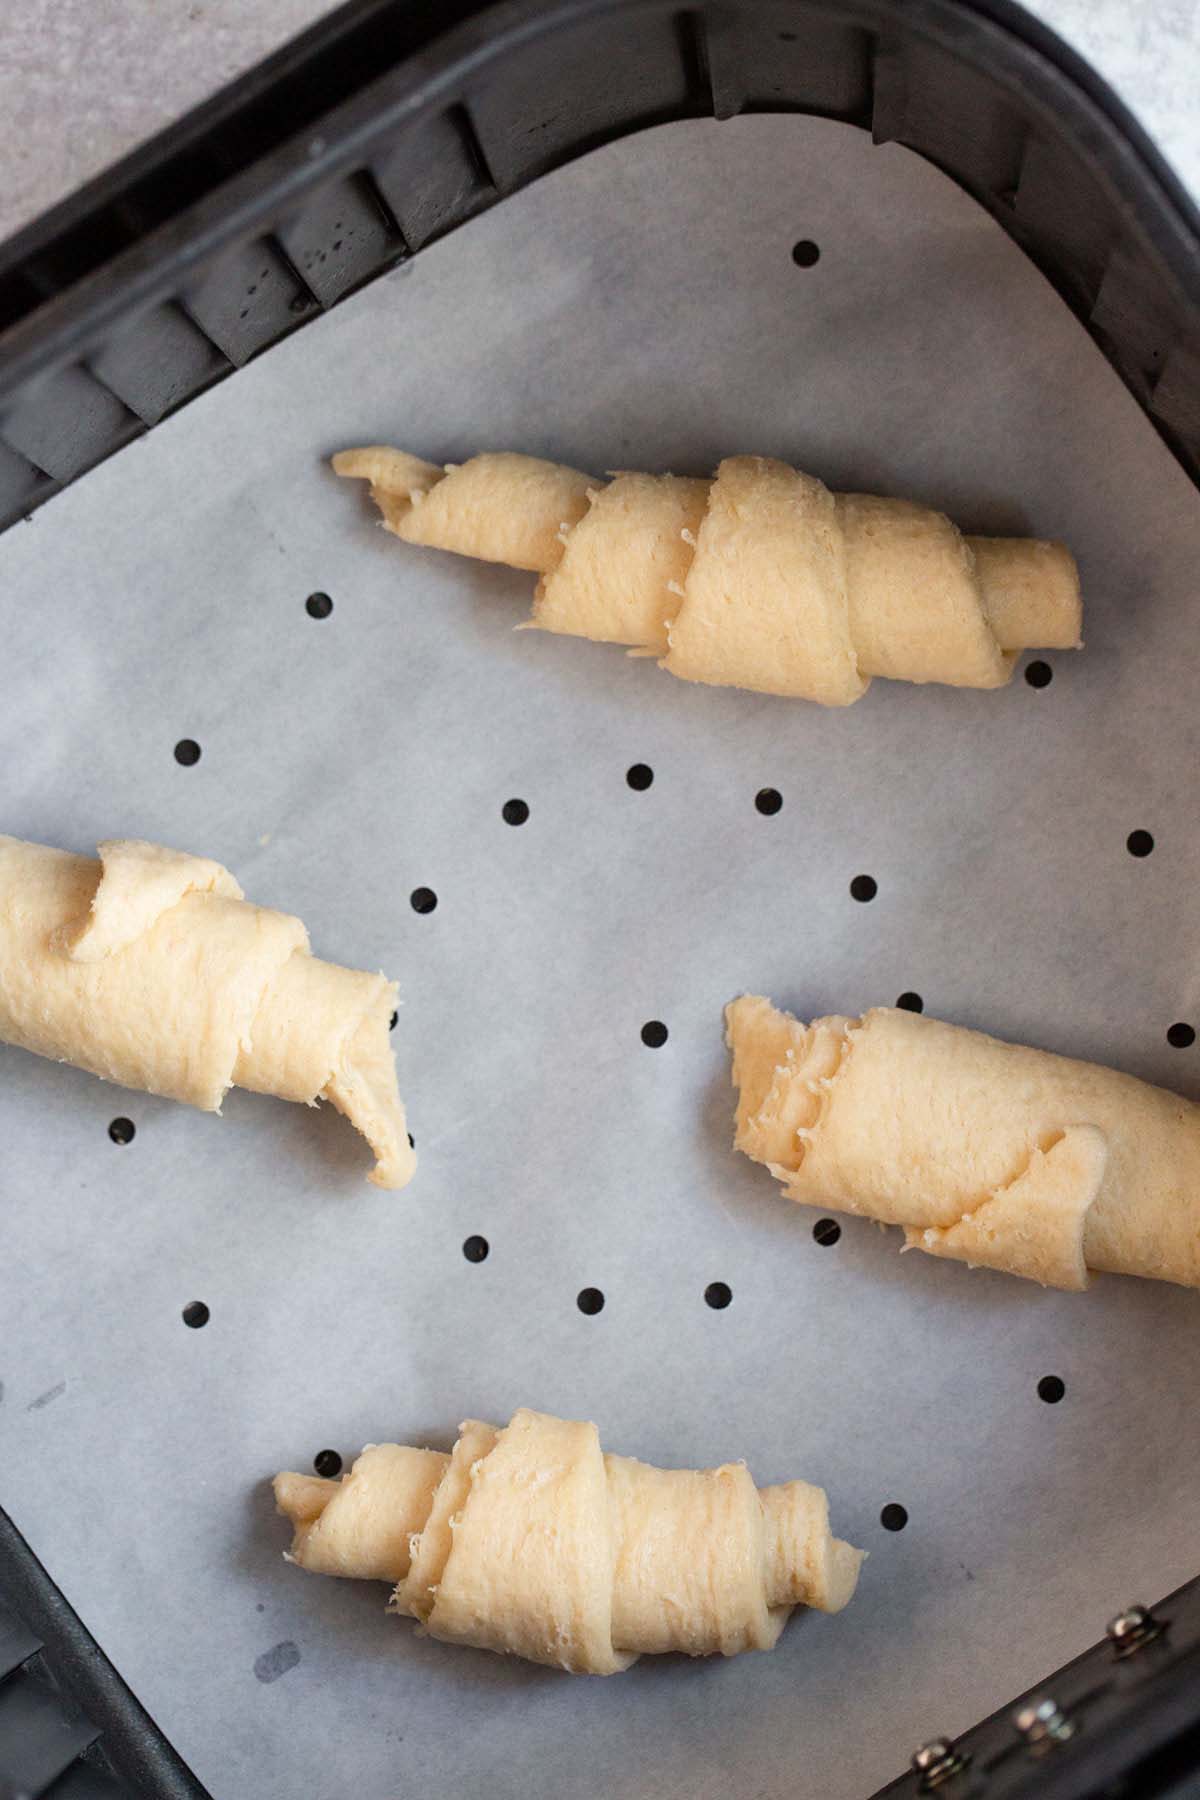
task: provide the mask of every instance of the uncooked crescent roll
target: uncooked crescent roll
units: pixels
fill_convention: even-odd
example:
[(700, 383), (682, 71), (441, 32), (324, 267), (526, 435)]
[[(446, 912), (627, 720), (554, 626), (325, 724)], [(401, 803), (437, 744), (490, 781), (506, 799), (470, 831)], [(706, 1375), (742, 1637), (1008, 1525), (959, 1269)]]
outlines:
[(905, 1247), (1010, 1272), (1061, 1289), (1084, 1289), (1091, 1270), (1127, 1273), (1200, 1287), (1200, 1106), (1113, 1070), (996, 1039), (903, 1010), (873, 1009), (857, 1020), (834, 1015), (805, 1025), (758, 996), (743, 996), (726, 1009), (738, 1102), (735, 1146), (770, 1169), (794, 1201), (852, 1212), (905, 1228)]
[(451, 1454), (389, 1444), (368, 1446), (341, 1481), (283, 1472), (273, 1481), (277, 1504), (296, 1529), (289, 1558), (310, 1571), (395, 1582), (391, 1610), (415, 1617), (434, 1638), (509, 1653), (576, 1673), (608, 1674), (626, 1669), (640, 1654), (677, 1650), (693, 1656), (773, 1648), (794, 1605), (838, 1612), (854, 1591), (863, 1554), (831, 1536), (825, 1492), (799, 1480), (758, 1490), (743, 1463), (703, 1471), (663, 1470), (601, 1451), (596, 1427), (521, 1408), (504, 1429), (468, 1420)]
[(397, 988), (381, 975), (348, 969), (313, 958), (301, 920), (245, 901), (235, 879), (216, 862), (135, 840), (108, 841), (99, 845), (99, 861), (0, 835), (0, 1039), (120, 1083), (216, 1112), (231, 1085), (306, 1104), (329, 1099), (365, 1137), (378, 1160), (370, 1178), (381, 1187), (402, 1188), (415, 1168), (388, 1039)]
[(1008, 682), (1017, 654), (1026, 647), (1079, 647), (1082, 611), (1077, 568), (1064, 545), (1032, 539), (964, 537), (943, 514), (906, 501), (829, 491), (819, 480), (771, 458), (739, 456), (723, 460), (713, 481), (619, 472), (606, 484), (570, 468), (513, 453), (485, 454), (445, 468), (393, 449), (374, 447), (343, 452), (332, 459), (337, 474), (367, 480), (387, 528), (404, 540), (539, 573), (531, 626), (626, 645), (681, 678), (845, 706), (862, 696), (872, 676), (988, 689)]

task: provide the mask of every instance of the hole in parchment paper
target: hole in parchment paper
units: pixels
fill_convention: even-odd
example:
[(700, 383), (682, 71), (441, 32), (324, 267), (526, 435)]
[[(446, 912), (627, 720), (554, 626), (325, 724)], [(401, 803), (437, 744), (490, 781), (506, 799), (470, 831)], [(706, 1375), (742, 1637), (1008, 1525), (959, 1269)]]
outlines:
[(194, 740), (186, 738), (177, 742), (174, 749), (175, 760), (182, 766), (188, 767), (194, 765), (201, 759), (201, 746)]
[(841, 1237), (841, 1226), (835, 1219), (825, 1218), (816, 1222), (812, 1229), (813, 1238), (820, 1246), (827, 1247), (836, 1244)]
[(707, 1305), (714, 1310), (721, 1310), (726, 1308), (730, 1305), (732, 1298), (732, 1291), (726, 1283), (721, 1281), (716, 1281), (707, 1286), (704, 1293), (704, 1298)]
[(389, 1023), (389, 1032), (395, 1029), (398, 1023), (398, 1011), (393, 1011)]
[(480, 1263), (488, 1257), (490, 1247), (487, 1238), (475, 1233), (465, 1239), (462, 1246), (463, 1255), (469, 1262)]
[(1024, 672), (1027, 684), (1036, 689), (1042, 689), (1050, 685), (1053, 678), (1053, 668), (1043, 660), (1036, 660), (1028, 664)]
[(193, 1329), (200, 1329), (208, 1323), (210, 1316), (210, 1310), (207, 1304), (201, 1301), (193, 1301), (185, 1306), (182, 1311), (183, 1323)]
[(333, 599), (326, 593), (318, 591), (313, 593), (308, 596), (305, 603), (306, 611), (310, 617), (316, 620), (322, 620), (328, 618), (333, 610)]
[(644, 791), (652, 785), (654, 777), (652, 768), (644, 763), (638, 763), (631, 766), (628, 770), (626, 776), (627, 786), (636, 791)]
[(849, 890), (852, 897), (857, 901), (866, 903), (874, 899), (877, 893), (877, 883), (871, 875), (861, 874), (855, 876), (851, 881)]
[(586, 1315), (595, 1315), (602, 1311), (605, 1303), (605, 1297), (602, 1291), (593, 1287), (587, 1287), (580, 1291), (577, 1297), (577, 1305), (579, 1310)]
[(644, 1045), (651, 1048), (660, 1048), (667, 1042), (669, 1034), (667, 1026), (663, 1022), (656, 1020), (652, 1020), (645, 1023), (641, 1029), (641, 1039)]
[(781, 794), (773, 788), (763, 788), (756, 794), (755, 805), (759, 813), (765, 816), (772, 816), (778, 813), (781, 809), (783, 802)]
[(412, 1133), (410, 1132), (407, 1134), (410, 1147), (415, 1150), (415, 1140)]
[(321, 1449), (313, 1459), (313, 1465), (316, 1473), (324, 1478), (331, 1479), (339, 1475), (343, 1466), (342, 1456), (334, 1449)]
[(136, 1129), (133, 1121), (125, 1117), (117, 1117), (112, 1120), (108, 1127), (108, 1134), (112, 1142), (119, 1145), (128, 1145), (136, 1135)]
[(1189, 1024), (1185, 1022), (1175, 1022), (1167, 1030), (1167, 1040), (1172, 1047), (1179, 1049), (1189, 1048), (1195, 1043), (1196, 1037), (1195, 1029)]
[(505, 802), (502, 808), (502, 816), (505, 822), (511, 826), (521, 826), (529, 819), (529, 806), (523, 799), (513, 798)]
[(410, 902), (413, 910), (420, 914), (427, 914), (435, 910), (438, 903), (437, 895), (433, 890), (427, 887), (418, 887), (411, 893)]
[(1053, 1375), (1046, 1375), (1039, 1380), (1037, 1386), (1037, 1392), (1040, 1399), (1047, 1404), (1056, 1404), (1062, 1400), (1065, 1394), (1065, 1382), (1060, 1378)]
[(1143, 829), (1136, 829), (1129, 834), (1126, 841), (1126, 846), (1129, 853), (1138, 858), (1143, 858), (1149, 855), (1154, 849), (1154, 838), (1149, 832)]
[(898, 1503), (891, 1502), (884, 1505), (880, 1515), (880, 1521), (885, 1530), (896, 1532), (903, 1530), (908, 1521), (908, 1514), (904, 1506)]
[(898, 997), (895, 1004), (898, 1009), (919, 1013), (923, 1013), (923, 1000), (921, 995), (913, 991), (906, 991)]
[(802, 239), (795, 243), (791, 253), (793, 262), (799, 267), (806, 268), (814, 266), (819, 259), (820, 253), (818, 245), (812, 240)]

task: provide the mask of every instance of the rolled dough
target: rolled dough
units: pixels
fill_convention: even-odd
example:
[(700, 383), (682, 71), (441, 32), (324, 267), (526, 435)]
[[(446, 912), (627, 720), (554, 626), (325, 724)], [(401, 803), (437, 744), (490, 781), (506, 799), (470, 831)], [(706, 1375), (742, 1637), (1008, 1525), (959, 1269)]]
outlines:
[(306, 930), (298, 918), (247, 903), (235, 879), (216, 862), (131, 839), (101, 843), (97, 860), (0, 835), (0, 1039), (119, 1083), (217, 1112), (229, 1087), (237, 1086), (307, 1104), (329, 1099), (367, 1139), (377, 1159), (370, 1179), (382, 1187), (402, 1188), (415, 1170), (388, 1037), (397, 988), (382, 975), (347, 969), (311, 957)]
[(392, 1610), (414, 1616), (433, 1637), (512, 1654), (577, 1673), (608, 1674), (626, 1669), (640, 1654), (677, 1651), (696, 1656), (772, 1648), (795, 1605), (838, 1612), (854, 1591), (863, 1554), (831, 1535), (825, 1492), (799, 1480), (758, 1490), (743, 1463), (703, 1471), (658, 1469), (635, 1460), (601, 1453), (597, 1427), (521, 1408), (504, 1429), (467, 1420), (450, 1455), (396, 1445), (370, 1445), (340, 1481), (284, 1472), (273, 1481), (277, 1504), (295, 1528), (289, 1559), (312, 1571), (394, 1581)]
[(794, 1201), (856, 1213), (905, 1228), (905, 1248), (1008, 1271), (1062, 1289), (1084, 1289), (1093, 1270), (1126, 1273), (1200, 1287), (1200, 1106), (1113, 1070), (999, 1040), (907, 1011), (875, 1008), (859, 1019), (831, 1016), (806, 1025), (757, 996), (743, 996), (726, 1009), (738, 1102), (734, 1146), (768, 1167)]
[(685, 679), (846, 706), (861, 696), (873, 676), (989, 689), (1007, 683), (1020, 650), (1079, 647), (1082, 607), (1077, 569), (1064, 545), (1037, 540), (964, 537), (943, 514), (904, 500), (830, 492), (819, 480), (772, 459), (738, 455), (722, 462), (713, 481), (618, 472), (606, 484), (570, 468), (521, 455), (487, 453), (445, 468), (380, 446), (343, 452), (332, 460), (338, 475), (367, 480), (386, 528), (405, 541), (538, 572), (531, 626), (625, 645)]

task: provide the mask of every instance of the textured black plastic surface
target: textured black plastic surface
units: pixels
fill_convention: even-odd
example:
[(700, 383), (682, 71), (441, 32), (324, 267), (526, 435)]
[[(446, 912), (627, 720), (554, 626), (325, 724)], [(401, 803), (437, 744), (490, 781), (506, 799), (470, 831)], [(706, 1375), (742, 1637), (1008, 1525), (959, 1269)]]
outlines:
[[(881, 1790), (873, 1800), (916, 1800), (932, 1791), (945, 1800), (1193, 1800), (1200, 1791), (1200, 1581), (1192, 1581), (1151, 1610), (1164, 1627), (1159, 1637), (1120, 1657), (1107, 1638), (957, 1740), (955, 1747), (965, 1767), (929, 1788), (911, 1771)], [(1051, 1697), (1069, 1724), (1069, 1736), (1031, 1748), (1015, 1727), (1014, 1714), (1030, 1698)]]
[(1083, 61), (1009, 0), (628, 0), (517, 0), (487, 8), (462, 0), (355, 0), (0, 248), (0, 527), (15, 520), (145, 428), (365, 282), (546, 170), (620, 134), (676, 118), (786, 109), (838, 118), (918, 150), (975, 196), (1034, 260), (1082, 320), (1191, 476), (1200, 482), (1200, 217), (1140, 129)]
[(0, 1511), (0, 1800), (188, 1800), (209, 1799), (136, 1700), (24, 1542), (7, 1515)]

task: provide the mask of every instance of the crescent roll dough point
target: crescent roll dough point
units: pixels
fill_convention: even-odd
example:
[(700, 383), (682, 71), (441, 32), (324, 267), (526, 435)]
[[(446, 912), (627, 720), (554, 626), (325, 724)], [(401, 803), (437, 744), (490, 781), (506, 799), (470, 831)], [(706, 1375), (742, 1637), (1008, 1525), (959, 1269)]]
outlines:
[(668, 672), (690, 680), (847, 706), (862, 695), (873, 676), (984, 689), (1006, 684), (1022, 649), (1079, 647), (1081, 604), (1077, 567), (1064, 545), (1032, 539), (965, 538), (944, 514), (906, 501), (855, 494), (833, 495), (819, 480), (772, 459), (741, 455), (722, 462), (713, 481), (617, 471), (605, 486), (579, 471), (514, 453), (486, 454), (444, 469), (405, 453), (376, 447), (335, 456), (336, 473), (368, 480), (387, 528), (405, 540), (537, 572), (531, 627), (623, 645), (634, 655), (655, 655)]
[(855, 1213), (905, 1228), (907, 1247), (1013, 1272), (1052, 1287), (1082, 1289), (1089, 1270), (1128, 1273), (1200, 1287), (1200, 1106), (1115, 1071), (1008, 1043), (903, 1010), (874, 1009), (855, 1021), (833, 1016), (805, 1026), (758, 997), (744, 996), (726, 1009), (727, 1029), (739, 1099), (734, 1145), (771, 1168), (791, 1200)]
[(309, 1528), (320, 1516), (340, 1486), (338, 1482), (322, 1477), (287, 1471), (276, 1476), (272, 1485), (278, 1510), (289, 1518), (297, 1530), (297, 1539), (289, 1553), (290, 1559), (310, 1568), (314, 1564), (302, 1552), (311, 1534)]
[(64, 927), (61, 947), (77, 962), (92, 962), (119, 951), (153, 926), (161, 914), (177, 904), (187, 893), (214, 893), (237, 900), (243, 899), (242, 890), (231, 874), (218, 863), (139, 840), (109, 840), (99, 844), (100, 879), (88, 913), (76, 928)]
[(1092, 1125), (1068, 1127), (1048, 1150), (1033, 1149), (1027, 1169), (980, 1204), (953, 1226), (906, 1232), (906, 1247), (917, 1247), (935, 1255), (1015, 1273), (1055, 1288), (1080, 1291), (1090, 1284), (1084, 1253), (1085, 1220), (1105, 1178), (1108, 1149), (1105, 1134)]
[(577, 1673), (610, 1674), (626, 1669), (640, 1654), (673, 1651), (706, 1656), (773, 1647), (794, 1605), (834, 1612), (849, 1602), (863, 1554), (831, 1536), (824, 1491), (799, 1481), (758, 1490), (741, 1463), (703, 1471), (657, 1469), (635, 1460), (602, 1453), (595, 1426), (520, 1409), (504, 1429), (468, 1420), (450, 1456), (388, 1444), (369, 1447), (340, 1482), (287, 1473), (275, 1477), (276, 1502), (295, 1527), (290, 1559), (311, 1571), (397, 1581), (390, 1609), (413, 1616), (436, 1638), (512, 1654)]
[(342, 452), (332, 460), (335, 473), (367, 479), (388, 529), (408, 543), (441, 549), (543, 574), (555, 568), (563, 552), (562, 528), (569, 530), (588, 512), (588, 490), (596, 488), (594, 478), (569, 468), (517, 453), (485, 453), (444, 469), (404, 453), (379, 448)]
[(0, 836), (0, 1039), (120, 1083), (216, 1112), (231, 1085), (310, 1104), (324, 1097), (350, 1118), (377, 1155), (372, 1180), (387, 1187), (404, 1186), (415, 1166), (391, 1054), (388, 1028), (397, 990), (381, 975), (346, 969), (313, 958), (300, 919), (246, 902), (232, 876), (215, 862), (136, 841), (105, 842), (101, 862)]
[(332, 459), (332, 467), (340, 476), (368, 480), (372, 499), (380, 511), (386, 528), (403, 537), (407, 535), (403, 529), (404, 522), (433, 486), (444, 479), (445, 471), (440, 467), (403, 452), (381, 446), (374, 446), (340, 453)]
[(254, 1014), (252, 1040), (241, 1049), (233, 1076), (234, 1085), (308, 1105), (328, 1099), (367, 1140), (378, 1159), (370, 1180), (386, 1189), (403, 1187), (416, 1169), (416, 1157), (411, 1148), (390, 1045), (390, 1019), (397, 1002), (397, 987), (382, 975), (346, 969), (308, 956), (293, 956), (276, 971)]
[(397, 986), (379, 977), (378, 997), (343, 1045), (338, 1062), (319, 1094), (332, 1103), (367, 1141), (376, 1157), (376, 1166), (368, 1178), (383, 1189), (395, 1189), (405, 1186), (416, 1170), (416, 1155), (409, 1142), (405, 1111), (400, 1098), (394, 1060), (390, 1044), (390, 1020), (397, 998)]
[(290, 1473), (278, 1475), (273, 1483), (277, 1506), (297, 1528), (291, 1549), (291, 1560), (316, 1573), (354, 1575), (397, 1583), (408, 1574), (411, 1559), (408, 1520), (427, 1514), (451, 1458), (444, 1453), (388, 1444), (369, 1447), (357, 1458), (349, 1474), (341, 1481)]

